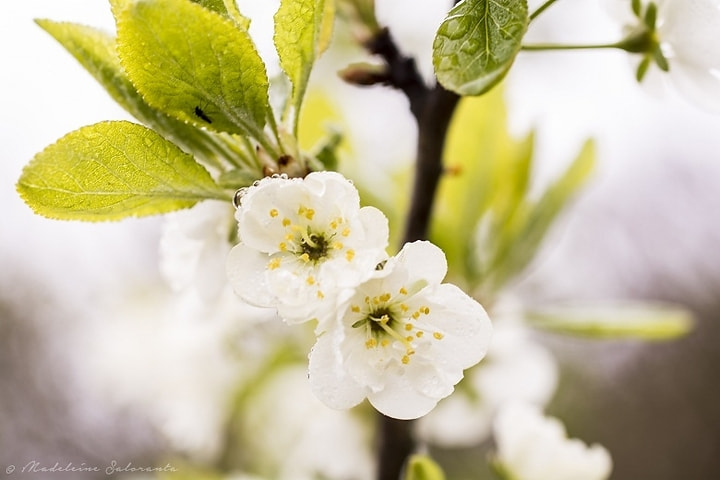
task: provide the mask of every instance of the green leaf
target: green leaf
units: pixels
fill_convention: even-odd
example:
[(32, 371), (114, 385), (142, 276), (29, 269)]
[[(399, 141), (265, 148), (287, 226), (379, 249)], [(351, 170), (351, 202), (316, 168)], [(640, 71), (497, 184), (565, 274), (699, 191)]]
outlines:
[(527, 321), (532, 326), (560, 333), (603, 339), (615, 339), (626, 338), (646, 340), (669, 340), (684, 336), (692, 330), (693, 323), (691, 314), (681, 307), (658, 304), (623, 304), (619, 305), (581, 305), (551, 308), (526, 313)]
[(525, 269), (534, 258), (548, 232), (561, 212), (568, 206), (571, 200), (585, 184), (593, 170), (595, 163), (595, 150), (593, 141), (586, 141), (576, 158), (561, 176), (548, 187), (537, 202), (528, 202), (509, 219), (500, 217), (496, 219), (500, 226), (500, 234), (493, 250), (492, 257), (483, 271), (478, 274), (487, 282), (487, 287), (494, 291), (499, 289)]
[(115, 121), (90, 125), (70, 133), (38, 154), (24, 169), (18, 182), (17, 189), (22, 198), (36, 213), (50, 218), (91, 221), (114, 220), (132, 216), (144, 216), (168, 212), (192, 206), (198, 201), (206, 199), (228, 200), (227, 194), (217, 186), (207, 171), (190, 156), (151, 130), (131, 122)]
[(481, 95), (498, 83), (508, 71), (521, 47), (521, 43), (529, 22), (527, 0), (464, 0), (451, 9), (447, 17), (439, 27), (433, 46), (433, 63), (438, 81), (447, 89), (462, 95)]
[(410, 457), (407, 468), (404, 480), (445, 480), (445, 476), (440, 466), (429, 457), (428, 456), (416, 454)]
[(218, 13), (231, 19), (243, 30), (248, 30), (250, 23), (250, 19), (242, 15), (237, 7), (235, 0), (190, 0), (200, 5), (201, 5), (207, 9)]
[(313, 65), (316, 60), (327, 47), (332, 33), (332, 24), (334, 16), (334, 0), (281, 0), (280, 6), (274, 17), (275, 23), (274, 41), (279, 57), (281, 66), (293, 85), (291, 101), (289, 105), (292, 109), (292, 130), (297, 133), (297, 121)]
[(76, 24), (39, 19), (35, 22), (60, 43), (106, 90), (115, 101), (138, 120), (177, 145), (187, 152), (216, 167), (220, 167), (224, 161), (232, 161), (241, 157), (241, 153), (234, 140), (228, 134), (221, 134), (199, 129), (184, 122), (168, 116), (149, 106), (135, 89), (122, 68), (115, 46), (115, 38), (97, 29)]
[(209, 10), (214, 11), (223, 15), (227, 15), (227, 9), (224, 0), (190, 0), (200, 5)]
[(118, 33), (118, 52), (127, 75), (149, 105), (179, 120), (217, 131), (252, 136), (259, 140), (263, 138), (263, 131), (270, 109), (268, 98), (268, 83), (265, 67), (247, 31), (238, 28), (232, 21), (189, 0), (139, 0), (131, 3), (116, 4), (114, 9)]

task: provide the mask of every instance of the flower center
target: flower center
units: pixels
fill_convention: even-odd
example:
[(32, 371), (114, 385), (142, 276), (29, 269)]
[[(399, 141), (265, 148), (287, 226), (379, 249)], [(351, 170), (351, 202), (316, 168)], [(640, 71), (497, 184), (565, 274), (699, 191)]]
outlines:
[(323, 235), (311, 233), (309, 229), (303, 233), (299, 244), (300, 250), (299, 252), (300, 256), (307, 255), (308, 260), (315, 262), (327, 256), (329, 244), (328, 240)]
[[(411, 312), (409, 306), (400, 300), (408, 295), (408, 290), (404, 287), (399, 290), (399, 295), (394, 298), (389, 292), (373, 297), (364, 297), (364, 308), (359, 305), (351, 305), (350, 309), (353, 313), (362, 315), (362, 317), (351, 325), (352, 328), (364, 328), (366, 337), (365, 346), (368, 349), (388, 347), (396, 341), (405, 348), (405, 352), (400, 359), (403, 364), (409, 364), (412, 355), (416, 353), (415, 346), (424, 336), (426, 329), (418, 326), (415, 322), (422, 316), (430, 314), (430, 309), (426, 306), (422, 306)], [(440, 340), (444, 337), (440, 332), (432, 332), (431, 339)]]

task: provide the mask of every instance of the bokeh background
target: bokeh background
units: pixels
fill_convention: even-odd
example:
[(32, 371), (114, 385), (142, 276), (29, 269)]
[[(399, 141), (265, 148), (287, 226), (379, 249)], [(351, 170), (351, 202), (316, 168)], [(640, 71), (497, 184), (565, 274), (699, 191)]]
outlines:
[[(621, 52), (567, 53), (521, 53), (504, 87), (513, 131), (520, 135), (537, 128), (537, 185), (543, 185), (568, 163), (588, 136), (597, 139), (599, 167), (593, 181), (552, 232), (531, 271), (512, 289), (529, 304), (579, 300), (634, 299), (669, 301), (684, 305), (696, 315), (696, 329), (684, 339), (668, 343), (648, 344), (635, 341), (593, 341), (542, 334), (537, 336), (558, 356), (562, 383), (547, 411), (564, 419), (571, 435), (607, 446), (614, 458), (614, 480), (720, 479), (720, 317), (720, 116), (687, 103), (671, 89), (659, 84), (649, 88), (634, 83), (634, 62)], [(108, 4), (98, 0), (31, 0), (0, 4), (0, 106), (0, 212), (0, 468), (31, 462), (106, 465), (112, 459), (154, 466), (173, 452), (200, 451), (211, 444), (216, 416), (224, 372), (215, 370), (211, 342), (203, 343), (203, 332), (156, 322), (151, 305), (131, 319), (117, 314), (129, 292), (165, 292), (158, 268), (158, 245), (163, 218), (96, 224), (50, 221), (32, 214), (15, 193), (14, 183), (32, 156), (69, 131), (101, 120), (129, 118), (57, 43), (32, 22), (35, 17), (65, 20), (114, 29)], [(411, 161), (416, 133), (402, 96), (382, 88), (359, 90), (339, 85), (329, 59), (314, 79), (334, 94), (351, 130), (357, 156), (366, 159), (368, 174), (382, 176), (384, 165)], [(621, 30), (595, 0), (560, 2), (533, 24), (526, 40), (589, 42), (617, 39)], [(377, 0), (382, 19), (390, 25), (404, 50), (419, 56), (421, 68), (429, 75), (428, 45), (445, 6), (436, 1)], [(253, 27), (260, 41), (268, 42), (274, 2), (244, 1), (240, 7), (257, 18)], [(478, 452), (443, 453), (439, 459), (459, 465), (485, 461)], [(77, 474), (54, 473), (52, 478), (86, 478)], [(22, 474), (22, 478), (51, 478), (41, 474)]]

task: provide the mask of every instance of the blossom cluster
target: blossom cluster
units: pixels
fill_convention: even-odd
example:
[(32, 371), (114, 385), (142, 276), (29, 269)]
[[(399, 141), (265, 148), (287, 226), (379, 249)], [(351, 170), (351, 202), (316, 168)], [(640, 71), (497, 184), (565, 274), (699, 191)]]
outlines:
[(304, 178), (268, 177), (239, 192), (236, 215), (239, 242), (228, 255), (227, 273), (234, 290), (241, 299), (255, 306), (273, 307), (289, 325), (315, 321), (317, 340), (309, 356), (309, 375), (311, 387), (316, 396), (330, 407), (340, 409), (353, 407), (367, 398), (378, 411), (395, 418), (412, 419), (426, 415), (441, 399), (450, 395), (466, 369), (478, 363), (487, 352), (492, 326), (483, 307), (455, 285), (442, 282), (448, 270), (445, 255), (438, 247), (427, 241), (408, 242), (395, 257), (387, 254), (389, 230), (387, 217), (375, 207), (360, 207), (359, 193), (350, 181), (336, 172), (312, 172)]

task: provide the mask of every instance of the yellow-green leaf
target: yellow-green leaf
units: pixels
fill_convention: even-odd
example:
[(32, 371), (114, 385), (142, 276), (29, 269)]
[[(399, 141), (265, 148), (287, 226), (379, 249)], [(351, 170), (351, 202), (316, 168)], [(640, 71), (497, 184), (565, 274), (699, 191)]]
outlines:
[(260, 139), (270, 111), (268, 99), (268, 82), (265, 67), (248, 33), (227, 18), (188, 0), (139, 0), (114, 7), (118, 33), (118, 50), (122, 64), (129, 78), (147, 102), (153, 107), (180, 120), (217, 131), (248, 135)]
[(508, 71), (521, 47), (521, 43), (529, 22), (527, 0), (464, 0), (452, 8), (438, 29), (433, 46), (433, 63), (438, 80), (444, 87), (461, 95), (481, 95), (498, 83)]
[(529, 324), (536, 327), (560, 333), (603, 339), (624, 338), (647, 340), (671, 340), (685, 335), (691, 331), (693, 325), (692, 316), (688, 311), (680, 307), (661, 304), (622, 304), (561, 306), (526, 313)]
[(114, 37), (94, 28), (77, 24), (40, 19), (35, 22), (60, 43), (106, 90), (115, 101), (138, 120), (199, 159), (216, 166), (220, 166), (224, 160), (239, 158), (240, 154), (234, 141), (226, 134), (220, 134), (197, 128), (184, 122), (168, 116), (149, 106), (143, 99), (132, 84), (123, 70), (116, 52), (116, 42)]
[(17, 185), (17, 189), (22, 198), (36, 213), (50, 218), (91, 221), (114, 220), (132, 216), (144, 216), (162, 213), (189, 207), (204, 199), (228, 200), (226, 193), (216, 185), (209, 173), (190, 156), (156, 133), (140, 125), (124, 121), (113, 121), (87, 126), (68, 134), (35, 156), (23, 171)]
[(416, 454), (410, 457), (407, 468), (404, 480), (445, 480), (445, 476), (440, 466), (429, 457), (428, 456)]
[(289, 105), (292, 109), (292, 130), (297, 133), (297, 121), (299, 117), (300, 110), (314, 62), (327, 47), (331, 36), (334, 16), (334, 0), (281, 0), (280, 6), (275, 15), (275, 28), (274, 41), (279, 57), (281, 66), (293, 85), (291, 101)]

